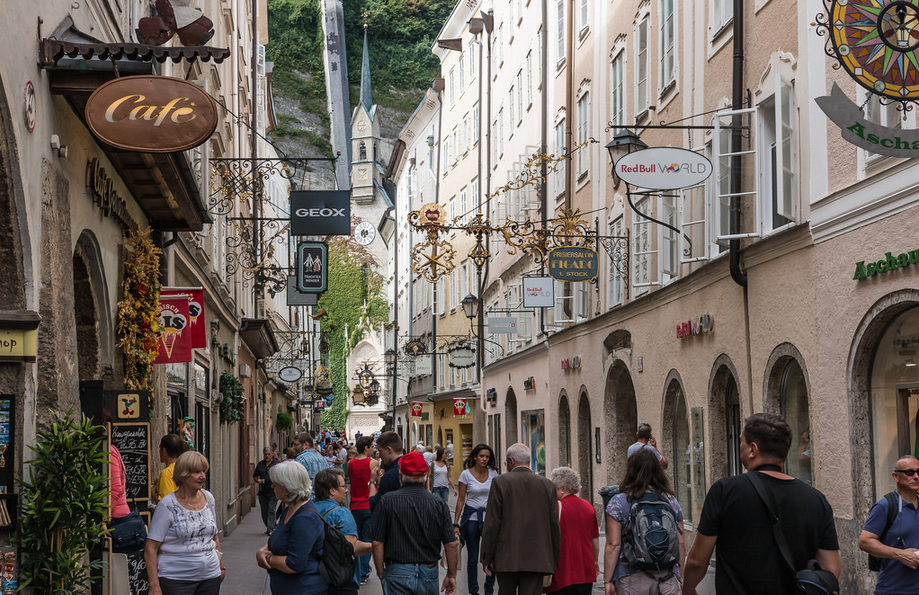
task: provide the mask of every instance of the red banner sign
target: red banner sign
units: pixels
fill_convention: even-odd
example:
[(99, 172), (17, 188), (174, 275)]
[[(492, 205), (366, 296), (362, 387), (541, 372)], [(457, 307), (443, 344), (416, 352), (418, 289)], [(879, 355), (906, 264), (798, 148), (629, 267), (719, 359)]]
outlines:
[(169, 287), (160, 289), (160, 296), (186, 296), (188, 300), (191, 340), (191, 349), (207, 348), (207, 338), (204, 307), (204, 291), (203, 287)]
[(189, 301), (185, 295), (179, 296), (161, 296), (159, 320), (163, 330), (159, 338), (159, 352), (154, 364), (178, 363), (191, 362), (192, 356), (189, 305)]
[(423, 406), (422, 403), (413, 402), (411, 408), (411, 417), (422, 417), (422, 410)]
[(467, 412), (468, 403), (466, 399), (454, 399), (454, 416), (465, 416)]

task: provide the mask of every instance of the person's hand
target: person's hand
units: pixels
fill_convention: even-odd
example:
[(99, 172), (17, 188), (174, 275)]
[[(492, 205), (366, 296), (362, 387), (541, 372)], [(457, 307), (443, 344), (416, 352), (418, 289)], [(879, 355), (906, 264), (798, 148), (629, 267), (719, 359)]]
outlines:
[(605, 585), (605, 595), (616, 595), (616, 591), (614, 583), (610, 582), (606, 582)]
[(266, 559), (267, 555), (271, 553), (266, 544), (259, 548), (256, 553), (256, 560), (259, 567), (266, 569), (271, 569)]
[(221, 566), (221, 573), (220, 577), (221, 583), (224, 581), (226, 574), (226, 568), (225, 566)]
[(657, 443), (656, 444), (656, 440), (652, 435), (649, 440), (648, 443), (652, 446), (656, 447)]
[(158, 584), (154, 585), (150, 585), (148, 592), (148, 595), (162, 595), (161, 586)]
[(919, 565), (919, 550), (912, 548), (908, 548), (906, 549), (898, 550), (894, 559), (899, 561), (911, 569), (916, 569)]
[(595, 562), (595, 575), (600, 575), (601, 571), (600, 570), (599, 563), (596, 559)]
[(484, 571), (486, 575), (490, 577), (494, 575), (494, 565), (492, 564), (487, 564), (489, 565), (484, 565)]
[(450, 577), (448, 576), (444, 578), (441, 590), (445, 595), (454, 595), (456, 592), (456, 581), (455, 577)]

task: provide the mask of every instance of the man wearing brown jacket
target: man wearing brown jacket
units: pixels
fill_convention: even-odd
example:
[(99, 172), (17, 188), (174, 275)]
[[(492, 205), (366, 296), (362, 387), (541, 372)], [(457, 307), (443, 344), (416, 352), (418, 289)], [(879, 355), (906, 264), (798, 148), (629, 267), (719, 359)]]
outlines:
[(481, 542), (481, 561), (487, 574), (496, 573), (500, 594), (539, 595), (542, 591), (542, 580), (544, 575), (552, 574), (558, 565), (560, 538), (557, 492), (551, 481), (532, 472), (529, 467), (530, 455), (528, 446), (517, 443), (508, 448), (506, 462), (508, 472), (494, 479), (488, 499)]

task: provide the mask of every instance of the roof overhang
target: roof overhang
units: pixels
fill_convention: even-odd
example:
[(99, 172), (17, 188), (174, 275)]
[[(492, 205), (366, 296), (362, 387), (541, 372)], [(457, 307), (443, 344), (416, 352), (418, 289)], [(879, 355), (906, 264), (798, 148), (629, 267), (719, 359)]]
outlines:
[(263, 359), (273, 355), (280, 350), (273, 331), (267, 319), (258, 319), (244, 318), (240, 327), (239, 332), (240, 339), (244, 342), (256, 359)]
[[(44, 39), (41, 44), (41, 60), (47, 71), (51, 92), (65, 97), (85, 126), (85, 106), (91, 94), (101, 85), (117, 77), (153, 73), (153, 64), (142, 60), (172, 61), (200, 59), (221, 62), (229, 51), (212, 48), (169, 48), (131, 44), (102, 44), (76, 43)], [(154, 228), (165, 231), (200, 231), (204, 225), (212, 222), (202, 198), (186, 152), (163, 153), (137, 152), (116, 148), (96, 139), (98, 145), (106, 155), (145, 214)]]

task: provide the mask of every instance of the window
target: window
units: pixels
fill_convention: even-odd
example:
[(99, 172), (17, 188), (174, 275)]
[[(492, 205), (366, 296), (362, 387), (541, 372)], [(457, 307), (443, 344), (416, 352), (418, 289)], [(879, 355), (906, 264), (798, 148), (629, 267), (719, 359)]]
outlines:
[(522, 123), (524, 109), (523, 106), (523, 73), (520, 69), (517, 74), (516, 80), (517, 98), (516, 96), (517, 104), (517, 113), (518, 119), (517, 124)]
[[(648, 287), (658, 284), (656, 274), (652, 278), (652, 257), (656, 256), (656, 251), (653, 250), (652, 241), (652, 222), (635, 214), (633, 218), (632, 240), (633, 244), (632, 256), (633, 264), (633, 285), (636, 295), (640, 295), (646, 292)], [(651, 215), (653, 197), (645, 196), (636, 202), (635, 207), (637, 211), (647, 215)]]
[(498, 116), (498, 155), (503, 155), (504, 149), (504, 110), (503, 106), (499, 109)]
[(458, 132), (455, 127), (450, 137), (451, 143), (451, 158), (452, 156), (451, 164), (455, 164), (458, 158)]
[(509, 91), (508, 103), (509, 115), (509, 119), (508, 123), (509, 125), (510, 134), (512, 137), (514, 130), (514, 126), (516, 122), (515, 117), (515, 86), (511, 84)]
[(469, 136), (470, 118), (468, 113), (464, 115), (462, 127), (461, 140), (461, 152), (465, 154), (468, 150), (469, 146)]
[[(678, 235), (674, 230), (663, 226), (659, 226), (662, 235), (661, 240), (661, 269), (665, 282), (678, 276), (678, 265), (680, 261), (678, 251), (679, 240)], [(678, 226), (677, 215), (677, 200), (676, 195), (668, 193), (661, 196), (661, 220), (674, 228)]]
[(451, 222), (455, 220), (456, 216), (456, 202), (455, 197), (450, 199), (449, 204), (449, 221)]
[(614, 125), (613, 133), (618, 132), (618, 128), (625, 127), (625, 115), (624, 110), (625, 106), (624, 79), (624, 56), (625, 52), (619, 52), (616, 57), (612, 60), (610, 83), (611, 87), (610, 106), (610, 117), (611, 121)]
[(587, 174), (589, 161), (589, 144), (586, 144), (588, 137), (589, 99), (589, 94), (585, 93), (578, 101), (578, 128), (577, 135), (579, 146), (577, 154), (577, 173), (579, 179)]
[(465, 187), (460, 190), (460, 212), (461, 222), (465, 223), (469, 217), (469, 211), (467, 194), (467, 190)]
[[(496, 118), (492, 125), (492, 154), (496, 156), (498, 153), (498, 122)], [(496, 161), (493, 166), (497, 166)]]
[[(877, 95), (872, 94), (867, 99), (865, 103), (865, 116), (868, 121), (884, 127), (893, 128), (902, 128), (902, 120), (896, 102), (891, 102), (885, 106)], [(873, 160), (883, 159), (883, 156), (871, 153), (869, 153), (869, 163)]]
[(589, 294), (588, 290), (591, 288), (591, 284), (587, 282), (579, 282), (571, 284), (574, 286), (576, 314), (575, 322), (581, 322), (586, 320), (589, 315)]
[[(565, 154), (566, 150), (565, 143), (565, 121), (563, 117), (555, 126), (555, 157), (557, 158)], [(559, 162), (555, 170), (556, 190), (556, 196), (562, 195), (565, 191), (566, 182), (565, 177), (566, 165), (566, 161), (564, 160)]]
[(635, 70), (636, 98), (636, 115), (642, 115), (647, 111), (650, 105), (649, 79), (650, 63), (650, 57), (648, 49), (649, 41), (649, 17), (646, 15), (637, 25), (635, 34), (636, 42), (636, 66)]
[(712, 8), (713, 16), (713, 30), (715, 34), (719, 33), (728, 23), (733, 17), (733, 0), (713, 0)]
[(458, 272), (455, 267), (450, 273), (449, 277), (450, 285), (449, 296), (450, 294), (450, 302), (449, 306), (452, 312), (456, 309), (456, 305), (460, 303), (463, 296), (459, 296), (457, 300), (457, 293), (458, 289), (457, 280)]
[(464, 67), (465, 53), (461, 53), (459, 59), (457, 68), (459, 80), (459, 86), (460, 94), (462, 94), (465, 89), (465, 69)]
[(660, 25), (660, 83), (661, 91), (665, 90), (675, 79), (674, 44), (674, 0), (661, 0), (661, 5), (660, 16), (661, 20)]
[[(716, 241), (722, 243), (728, 240), (760, 236), (760, 218), (757, 207), (757, 198), (759, 194), (760, 176), (756, 175), (757, 165), (756, 130), (757, 112), (752, 108), (738, 110), (727, 110), (717, 113), (714, 120), (713, 148), (713, 194), (715, 198), (714, 211)], [(731, 200), (736, 203), (739, 215), (736, 222), (732, 224), (731, 215)], [(738, 129), (741, 134), (733, 134)], [(732, 172), (737, 172), (737, 176), (732, 176)]]
[[(626, 249), (621, 251), (613, 250), (613, 254), (608, 261), (608, 287), (607, 304), (608, 308), (621, 304), (623, 300), (622, 274), (620, 270), (621, 262), (624, 252), (627, 253), (628, 246)], [(615, 238), (624, 236), (623, 218), (620, 216), (609, 224), (609, 235)], [(623, 240), (612, 239), (613, 242), (618, 242)]]
[(891, 322), (880, 341), (874, 355), (868, 394), (872, 427), (875, 488), (875, 500), (890, 490), (891, 472), (898, 457), (902, 454), (913, 453), (916, 439), (914, 421), (919, 413), (919, 367), (917, 363), (917, 347), (919, 343), (919, 308), (912, 308), (901, 314)]
[(474, 179), (471, 184), (471, 189), (472, 207), (477, 209), (480, 207), (479, 184), (478, 179)]
[(449, 144), (450, 145), (449, 138), (442, 143), (443, 149), (443, 170), (446, 171), (451, 163), (450, 158)]
[(459, 293), (457, 294), (457, 298), (460, 302), (464, 297), (470, 293), (468, 285), (469, 275), (469, 267), (467, 262), (462, 262), (459, 280)]
[(364, 141), (361, 141), (359, 145), (359, 160), (363, 161), (367, 159), (367, 155), (366, 144)]
[(589, 28), (589, 4), (588, 0), (579, 0), (579, 35), (583, 36)]
[[(708, 227), (707, 187), (710, 181), (705, 181), (700, 184), (680, 190), (680, 232), (678, 240), (680, 247), (680, 262), (687, 263), (707, 260), (709, 254)], [(697, 151), (709, 157), (709, 151)]]
[(473, 144), (477, 144), (479, 141), (479, 132), (480, 125), (479, 114), (479, 106), (480, 105), (476, 104), (473, 109), (472, 134), (473, 140)]
[(797, 214), (797, 158), (794, 119), (795, 115), (793, 93), (793, 87), (781, 81), (779, 95), (761, 104), (760, 119), (762, 129), (760, 140), (763, 149), (762, 158), (764, 175), (761, 182), (764, 212), (764, 229), (776, 229), (794, 221)]
[(437, 280), (434, 286), (435, 296), (434, 295), (435, 309), (435, 313), (442, 315), (446, 313), (446, 299), (447, 297), (444, 290), (444, 278), (442, 277)]
[(504, 60), (504, 23), (501, 23), (498, 28), (498, 31), (496, 39), (497, 46), (497, 55), (499, 66), (503, 64)]
[(455, 101), (456, 94), (455, 91), (455, 69), (451, 68), (449, 72), (448, 105), (452, 106)]
[(470, 82), (474, 79), (476, 66), (475, 59), (475, 49), (476, 45), (474, 42), (469, 44), (468, 50), (468, 77), (470, 80)]
[(528, 106), (533, 104), (534, 85), (533, 78), (533, 68), (532, 51), (527, 53), (526, 59), (527, 81), (527, 100)]
[(557, 64), (560, 65), (566, 56), (565, 10), (565, 0), (557, 0)]

